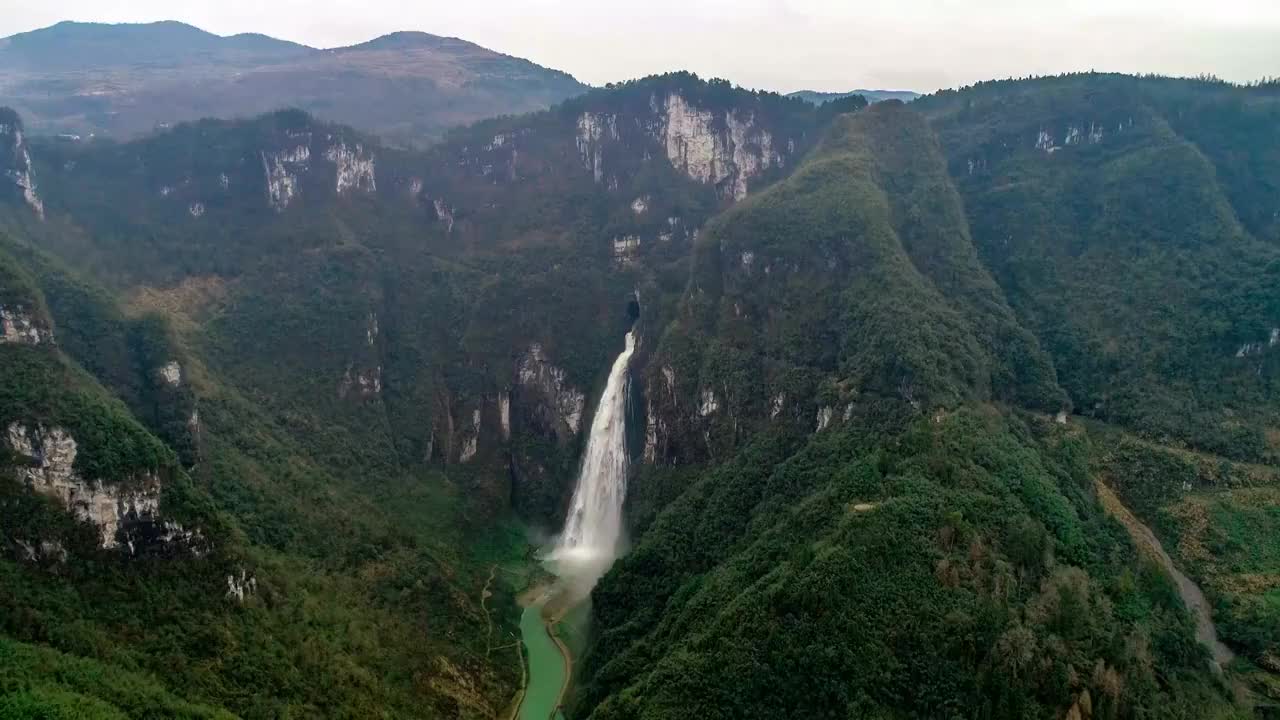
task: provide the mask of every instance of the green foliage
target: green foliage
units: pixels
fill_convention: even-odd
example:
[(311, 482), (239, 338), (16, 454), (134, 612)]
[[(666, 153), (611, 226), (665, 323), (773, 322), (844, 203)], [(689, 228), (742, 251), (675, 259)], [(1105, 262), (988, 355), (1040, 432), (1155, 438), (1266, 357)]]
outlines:
[[(1272, 110), (1241, 100), (1269, 90), (1098, 75), (994, 85), (922, 99), (918, 105), (809, 104), (680, 73), (611, 86), (529, 117), (501, 117), (457, 130), (429, 152), (401, 152), (293, 110), (244, 121), (199, 121), (129, 145), (36, 143), (46, 222), (5, 209), (0, 301), (20, 296), (55, 326), (58, 347), (0, 347), (0, 417), (66, 425), (82, 443), (84, 470), (116, 476), (151, 462), (172, 468), (163, 510), (208, 533), (210, 556), (124, 559), (95, 552), (93, 533), (46, 499), (11, 486), (0, 497), (0, 520), (14, 540), (61, 539), (68, 562), (0, 560), (0, 629), (16, 642), (135, 675), (189, 701), (249, 716), (493, 717), (515, 688), (519, 670), (490, 652), (516, 618), (511, 586), (480, 602), (495, 564), (524, 560), (512, 507), (539, 524), (559, 519), (582, 439), (561, 436), (520, 400), (516, 364), (535, 342), (590, 404), (637, 314), (635, 437), (653, 420), (659, 464), (639, 469), (629, 507), (637, 547), (599, 585), (576, 715), (607, 718), (794, 716), (975, 717), (1233, 717), (1173, 587), (1137, 555), (1091, 494), (1096, 464), (1169, 541), (1192, 536), (1173, 509), (1185, 487), (1237, 487), (1240, 469), (1149, 451), (1153, 439), (1269, 462), (1268, 429), (1278, 424), (1270, 333), (1280, 317), (1269, 201)], [(658, 102), (674, 91), (721, 123), (750, 115), (788, 154), (751, 182), (752, 195), (729, 209), (726, 188), (695, 182), (665, 160)], [(1230, 560), (1233, 577), (1268, 573), (1276, 554), (1250, 537), (1274, 532), (1274, 512), (1215, 499), (1208, 558)], [(1262, 660), (1276, 628), (1273, 591), (1209, 591), (1224, 613), (1224, 634)], [(100, 688), (63, 682), (16, 687), (13, 712), (137, 713)], [(338, 195), (322, 137), (361, 145), (378, 159), (378, 191)], [(289, 208), (267, 205), (263, 155), (304, 141), (312, 148)], [(1030, 415), (1072, 408), (1119, 423), (1144, 438), (1102, 447)], [(615, 118), (598, 180), (577, 139), (583, 114)], [(1103, 141), (1036, 150), (1038, 131), (1104, 127)], [(226, 576), (254, 575), (259, 591), (242, 604), (225, 598)], [(482, 420), (475, 459), (455, 465), (477, 414)], [(178, 389), (158, 383), (156, 369), (173, 359), (184, 366)], [(515, 399), (509, 440), (496, 428), (502, 396)], [(614, 239), (643, 238), (635, 257), (615, 257)]]
[(1064, 712), (1089, 692), (1094, 712), (1110, 717), (1201, 717), (1230, 708), (1203, 671), (1205, 653), (1190, 636), (1190, 622), (1173, 593), (1146, 575), (1120, 531), (1075, 482), (1088, 471), (1064, 438), (1034, 436), (1023, 426), (992, 413), (962, 410), (938, 423), (920, 419), (897, 433), (853, 429), (826, 432), (789, 447), (764, 436), (697, 481), (657, 518), (636, 548), (601, 583), (593, 597), (597, 623), (576, 715), (606, 718), (834, 716), (937, 717), (1042, 717)]
[[(0, 484), (0, 635), (37, 647), (42, 654), (20, 653), (5, 659), (5, 678), (50, 677), (40, 657), (58, 657), (94, 672), (119, 672), (145, 677), (147, 691), (133, 698), (125, 683), (115, 695), (98, 685), (72, 682), (21, 683), (5, 687), (5, 712), (39, 716), (203, 717), (204, 707), (225, 708), (247, 718), (304, 715), (482, 716), (505, 701), (518, 677), (513, 667), (485, 665), (486, 620), (473, 605), (485, 572), (468, 553), (459, 501), (437, 473), (411, 475), (385, 459), (362, 469), (358, 463), (372, 455), (338, 459), (327, 453), (325, 436), (301, 445), (274, 418), (187, 354), (166, 323), (153, 316), (128, 319), (105, 292), (95, 289), (55, 261), (21, 244), (10, 243), (13, 254), (0, 257), (6, 297), (21, 295), (28, 307), (44, 307), (44, 293), (51, 299), (57, 345), (0, 345), (0, 427), (13, 420), (65, 429), (78, 443), (76, 470), (87, 478), (118, 482), (137, 472), (162, 469), (161, 517), (201, 532), (193, 547), (139, 547), (137, 556), (99, 550), (97, 530), (76, 520), (61, 504), (10, 481)], [(200, 384), (200, 426), (196, 432), (182, 423), (184, 435), (202, 438), (190, 448), (194, 482), (180, 469), (174, 453), (134, 417), (164, 432), (167, 418), (185, 419), (193, 406), (192, 383)], [(254, 576), (257, 588), (243, 606), (225, 597), (228, 576)], [(174, 390), (156, 380), (157, 367), (178, 356), (185, 366), (182, 385)], [(515, 618), (514, 607), (494, 601), (504, 614), (491, 619), (496, 626)], [(456, 672), (469, 673), (470, 694), (458, 694)], [(201, 354), (220, 364), (222, 356), (204, 349), (201, 336), (190, 337)], [(0, 471), (8, 475), (20, 459), (4, 453)], [(171, 704), (164, 693), (176, 693), (202, 707)], [(39, 561), (27, 560), (26, 547), (37, 548)]]
[[(1102, 452), (1094, 459), (1098, 471), (1124, 496), (1126, 503), (1152, 527), (1175, 562), (1199, 583), (1213, 604), (1215, 623), (1223, 640), (1261, 666), (1269, 667), (1280, 648), (1280, 608), (1275, 601), (1274, 570), (1280, 563), (1280, 514), (1276, 509), (1280, 494), (1280, 476), (1274, 468), (1244, 465), (1215, 457), (1143, 442), (1114, 429), (1101, 428)], [(1280, 700), (1280, 692), (1260, 682), (1261, 692), (1274, 702)]]
[[(710, 454), (721, 453), (752, 425), (778, 414), (770, 405), (780, 396), (802, 423), (812, 423), (818, 406), (842, 407), (860, 394), (900, 398), (918, 407), (952, 406), (966, 401), (996, 399), (1055, 411), (1065, 403), (1051, 364), (1034, 337), (1020, 327), (996, 284), (977, 259), (956, 192), (946, 174), (942, 157), (923, 120), (894, 102), (836, 120), (813, 155), (790, 177), (712, 220), (695, 250), (693, 274), (681, 315), (665, 336), (657, 364), (670, 369), (680, 387), (675, 396), (692, 399), (713, 391), (727, 407), (710, 431)], [(673, 440), (695, 446), (674, 448), (674, 456), (699, 457), (694, 408), (666, 408), (662, 413), (674, 423)], [(653, 367), (647, 382), (660, 388), (668, 381)]]
[(96, 661), (72, 657), (56, 651), (0, 638), (0, 666), (6, 670), (4, 680), (0, 682), (0, 718), (7, 720), (120, 720), (130, 718), (230, 720), (234, 715), (208, 707), (183, 701), (146, 674), (117, 669)]
[(67, 366), (53, 353), (24, 347), (0, 346), (0, 359), (6, 370), (0, 380), (0, 426), (7, 427), (15, 421), (33, 429), (37, 425), (65, 428), (77, 441), (79, 448), (75, 466), (86, 477), (118, 481), (135, 474), (171, 468), (175, 465), (174, 454), (132, 418), (123, 404), (91, 385), (92, 381), (77, 369)]
[[(1274, 138), (1275, 103), (1266, 101), (1270, 90), (1165, 79), (1086, 74), (1022, 82), (985, 84), (960, 93), (943, 93), (912, 104), (931, 117), (959, 185), (982, 260), (1004, 289), (1021, 322), (1038, 336), (1053, 358), (1061, 382), (1079, 411), (1133, 428), (1151, 440), (1184, 443), (1236, 459), (1257, 460), (1270, 456), (1263, 430), (1277, 424), (1274, 353), (1268, 352), (1270, 333), (1280, 315), (1274, 221), (1274, 174), (1265, 160), (1278, 151)], [(1035, 147), (1043, 132), (1056, 147), (1051, 153)]]

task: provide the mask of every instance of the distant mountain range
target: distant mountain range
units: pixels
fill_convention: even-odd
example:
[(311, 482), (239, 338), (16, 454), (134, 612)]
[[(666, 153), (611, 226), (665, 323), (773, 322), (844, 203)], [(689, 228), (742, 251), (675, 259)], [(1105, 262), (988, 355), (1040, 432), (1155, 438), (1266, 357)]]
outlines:
[(380, 135), (396, 145), (422, 145), (438, 139), (447, 128), (496, 115), (540, 110), (587, 89), (569, 74), (489, 50), (464, 40), (414, 32), (393, 33), (349, 48), (318, 49), (253, 33), (222, 37), (186, 24), (171, 22), (115, 25), (67, 22), (0, 40), (0, 103), (16, 108), (34, 133), (97, 134), (126, 139), (167, 125), (208, 116), (226, 117), (247, 116), (291, 106)]
[(902, 90), (878, 90), (856, 89), (848, 92), (826, 92), (806, 90), (798, 91), (788, 94), (788, 97), (798, 98), (814, 104), (819, 105), (854, 95), (862, 95), (871, 103), (879, 102), (887, 100), (899, 100), (903, 102), (909, 102), (921, 96), (918, 92)]

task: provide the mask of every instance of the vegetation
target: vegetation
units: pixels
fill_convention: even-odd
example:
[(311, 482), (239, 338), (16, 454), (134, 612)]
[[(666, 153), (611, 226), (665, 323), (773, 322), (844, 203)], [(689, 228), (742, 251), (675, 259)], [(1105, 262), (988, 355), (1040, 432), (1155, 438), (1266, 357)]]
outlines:
[[(821, 106), (678, 73), (602, 88), (538, 114), (478, 122), (425, 152), (401, 151), (294, 110), (241, 121), (201, 120), (128, 144), (30, 141), (46, 220), (14, 198), (0, 199), (0, 304), (20, 303), (53, 329), (57, 344), (0, 345), (0, 418), (62, 426), (80, 443), (77, 470), (110, 485), (145, 467), (165, 473), (162, 513), (202, 532), (207, 553), (160, 546), (131, 555), (99, 551), (94, 531), (30, 488), (0, 481), (0, 716), (494, 717), (513, 694), (521, 673), (496, 641), (515, 630), (530, 535), (559, 523), (583, 439), (547, 421), (561, 411), (521, 386), (517, 369), (534, 344), (587, 401), (582, 428), (627, 328), (639, 330), (631, 427), (637, 464), (628, 510), (635, 549), (596, 588), (576, 692), (572, 717), (910, 717), (1227, 718), (1247, 715), (1226, 687), (1244, 674), (1265, 694), (1274, 686), (1276, 615), (1274, 485), (1280, 406), (1273, 396), (1278, 328), (1273, 87), (1090, 75), (985, 85), (904, 104), (849, 98)], [(769, 132), (775, 156), (742, 201), (671, 166), (660, 130), (662, 98), (672, 92), (706, 113), (717, 132), (746, 117)], [(1173, 585), (1139, 555), (1092, 495), (1098, 479), (1113, 485), (1214, 601), (1222, 635), (1245, 659), (1216, 679)], [(359, 144), (376, 162), (377, 191), (337, 193), (328, 143)], [(310, 161), (294, 165), (297, 195), (281, 210), (268, 205), (263, 157), (307, 142)], [(616, 126), (597, 147), (579, 134), (586, 116)], [(227, 594), (228, 578), (256, 581), (243, 601)], [(63, 547), (33, 561), (17, 541)], [(617, 253), (614, 240), (641, 238), (634, 254)], [(182, 367), (176, 387), (158, 371), (173, 361)], [(25, 461), (6, 452), (0, 473)]]
[(1090, 74), (1021, 82), (988, 83), (961, 93), (942, 93), (913, 104), (932, 118), (960, 187), (981, 258), (1003, 287), (1021, 322), (1042, 340), (1077, 411), (1132, 428), (1149, 439), (1187, 444), (1242, 461), (1271, 457), (1264, 431), (1277, 423), (1270, 332), (1278, 323), (1274, 213), (1275, 166), (1265, 160), (1277, 147), (1265, 128), (1274, 128), (1276, 108), (1269, 87), (1239, 88), (1223, 84)]
[(575, 715), (605, 718), (843, 716), (906, 717), (1045, 717), (1069, 711), (1101, 717), (1235, 717), (1227, 698), (1204, 671), (1206, 652), (1189, 637), (1190, 619), (1159, 570), (1138, 560), (1120, 527), (1104, 516), (1089, 491), (1088, 446), (1082, 438), (1013, 420), (994, 410), (963, 409), (937, 422), (925, 418), (900, 424), (855, 423), (802, 440), (763, 436), (693, 484), (647, 531), (642, 542), (608, 574), (592, 598), (598, 626), (584, 669), (587, 679)]
[[(1147, 520), (1177, 563), (1199, 582), (1213, 603), (1216, 624), (1223, 639), (1259, 667), (1275, 674), (1280, 653), (1280, 610), (1272, 600), (1278, 584), (1275, 569), (1280, 561), (1280, 546), (1275, 542), (1277, 527), (1276, 505), (1280, 477), (1274, 467), (1244, 465), (1219, 457), (1169, 448), (1143, 441), (1117, 429), (1100, 426), (1093, 428), (1101, 449), (1093, 459), (1094, 470), (1123, 493), (1127, 503)], [(1280, 687), (1265, 672), (1251, 675), (1252, 685), (1273, 707), (1280, 702)]]
[[(173, 405), (190, 401), (191, 387), (164, 395), (155, 386), (155, 369), (181, 348), (154, 344), (172, 336), (158, 318), (129, 319), (98, 290), (29, 246), (13, 245), (35, 271), (26, 270), (11, 255), (0, 256), (5, 297), (23, 297), (27, 307), (51, 307), (58, 346), (0, 346), (5, 372), (0, 375), (0, 426), (13, 421), (63, 428), (77, 440), (76, 470), (85, 477), (116, 483), (142, 470), (164, 471), (161, 516), (202, 533), (197, 544), (140, 546), (134, 556), (98, 549), (98, 534), (53, 501), (13, 482), (0, 484), (0, 573), (4, 668), (4, 717), (226, 717), (279, 717), (288, 713), (481, 717), (502, 706), (518, 677), (517, 668), (486, 666), (486, 620), (476, 607), (486, 562), (519, 554), (494, 526), (470, 549), (458, 505), (438, 475), (421, 474), (405, 486), (405, 470), (385, 463), (350, 481), (316, 463), (327, 456), (294, 443), (267, 415), (205, 370), (193, 375), (201, 393), (199, 443), (190, 442), (191, 477), (155, 433), (164, 431)], [(227, 597), (227, 577), (245, 575), (256, 583), (243, 605)], [(22, 545), (58, 548), (35, 564), (26, 559)], [(149, 431), (104, 384), (138, 407)], [(6, 455), (0, 464), (7, 475), (20, 460)], [(509, 604), (490, 602), (506, 611), (495, 622), (515, 616)], [(465, 694), (458, 677), (472, 676)]]

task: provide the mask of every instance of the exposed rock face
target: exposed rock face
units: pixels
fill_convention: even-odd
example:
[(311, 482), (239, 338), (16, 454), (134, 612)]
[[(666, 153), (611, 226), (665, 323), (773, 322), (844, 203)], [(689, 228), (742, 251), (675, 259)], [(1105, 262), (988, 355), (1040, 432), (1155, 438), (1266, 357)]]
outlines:
[(786, 401), (786, 397), (785, 393), (776, 393), (771, 400), (770, 419), (776, 419), (782, 412), (785, 407)]
[(182, 374), (182, 369), (180, 363), (175, 360), (171, 360), (157, 370), (158, 377), (165, 383), (171, 387), (176, 387), (181, 384)]
[(447, 205), (442, 199), (434, 199), (433, 204), (438, 219), (445, 224), (446, 233), (450, 233), (454, 225), (454, 217), (452, 208)]
[(59, 564), (67, 562), (68, 553), (63, 543), (59, 540), (29, 540), (15, 537), (14, 543), (17, 547), (20, 559), (33, 563), (42, 563)]
[(255, 595), (257, 590), (256, 577), (248, 574), (242, 567), (238, 574), (230, 574), (226, 576), (227, 588), (224, 598), (241, 603), (248, 597)]
[(372, 193), (376, 190), (375, 165), (373, 157), (365, 155), (363, 145), (357, 144), (352, 148), (342, 142), (327, 149), (325, 157), (336, 165), (336, 191), (341, 194), (354, 190)]
[[(1102, 142), (1104, 138), (1104, 129), (1102, 124), (1097, 122), (1090, 122), (1087, 128), (1081, 125), (1068, 124), (1063, 132), (1063, 138), (1060, 146), (1057, 142), (1056, 137), (1051, 129), (1042, 128), (1038, 131), (1034, 145), (1035, 149), (1049, 154), (1053, 154), (1067, 147), (1089, 144), (1097, 144)], [(969, 175), (974, 174), (975, 170), (986, 170), (986, 161), (969, 159)], [(1122, 122), (1116, 128), (1117, 133), (1123, 132), (1126, 125)], [(1132, 125), (1131, 119), (1128, 125)]]
[(595, 182), (600, 184), (604, 178), (603, 142), (605, 139), (614, 140), (618, 139), (617, 116), (612, 114), (601, 114), (586, 112), (578, 118), (576, 143), (579, 154), (586, 169), (592, 172)]
[(714, 390), (705, 387), (702, 391), (700, 396), (699, 415), (703, 417), (707, 417), (716, 412), (720, 406), (719, 400)]
[(460, 462), (465, 463), (474, 458), (478, 450), (478, 441), (481, 429), (481, 422), (482, 416), (481, 409), (475, 408), (472, 414), (471, 432), (468, 437), (464, 439), (463, 445), (459, 459)]
[(536, 343), (519, 360), (517, 366), (517, 382), (520, 387), (536, 393), (549, 424), (556, 429), (558, 435), (565, 438), (576, 435), (580, 432), (585, 403), (585, 395), (568, 384), (564, 371), (549, 362), (541, 345)]
[(18, 551), (18, 559), (28, 562), (36, 562), (43, 565), (60, 565), (67, 561), (67, 546), (59, 539), (43, 539), (13, 538), (14, 549)]
[(510, 393), (506, 391), (499, 393), (497, 398), (500, 426), (503, 440), (509, 440), (511, 432), (510, 399)]
[(739, 200), (747, 195), (749, 181), (782, 160), (773, 150), (772, 136), (769, 132), (756, 126), (753, 115), (742, 116), (737, 110), (725, 112), (721, 126), (712, 112), (699, 109), (690, 104), (677, 92), (666, 96), (663, 106), (665, 113), (661, 123), (661, 139), (671, 165), (697, 182), (717, 185), (724, 196)]
[(1054, 140), (1052, 134), (1047, 131), (1042, 129), (1038, 133), (1035, 145), (1036, 149), (1051, 154), (1059, 149)]
[(354, 391), (360, 397), (368, 397), (379, 394), (382, 390), (381, 379), (381, 365), (366, 369), (356, 369), (353, 364), (349, 364), (346, 369), (339, 383), (338, 394), (340, 398), (345, 398)]
[(616, 238), (612, 241), (614, 261), (621, 265), (628, 265), (632, 263), (639, 252), (641, 244), (641, 238), (636, 235), (629, 235)]
[(52, 334), (48, 328), (42, 326), (30, 312), (21, 306), (9, 307), (0, 305), (0, 342), (7, 343), (36, 345), (52, 341)]
[(310, 147), (305, 143), (292, 148), (273, 153), (261, 153), (265, 172), (268, 203), (275, 210), (282, 211), (288, 206), (297, 193), (298, 183), (298, 173), (306, 171), (310, 158)]
[(15, 115), (0, 116), (0, 161), (5, 177), (17, 187), (26, 203), (35, 211), (40, 218), (44, 219), (44, 210), (31, 170), (31, 159), (25, 140), (21, 123)]
[(1235, 355), (1238, 358), (1243, 358), (1263, 353), (1268, 348), (1273, 347), (1280, 343), (1280, 328), (1272, 328), (1266, 342), (1253, 342), (1242, 345), (1237, 351)]
[(665, 437), (666, 431), (665, 421), (658, 417), (654, 411), (652, 397), (648, 397), (646, 404), (646, 430), (643, 457), (646, 463), (653, 464), (657, 462), (659, 441), (660, 435)]
[[(108, 485), (97, 479), (83, 479), (74, 468), (78, 447), (73, 437), (61, 428), (29, 427), (14, 421), (7, 429), (7, 443), (13, 451), (29, 459), (31, 464), (18, 469), (18, 479), (37, 492), (59, 499), (79, 520), (91, 523), (98, 528), (101, 548), (112, 548), (119, 545), (122, 536), (132, 549), (131, 531), (144, 525), (159, 526), (160, 481), (153, 472), (125, 479), (121, 483)], [(176, 525), (172, 525), (169, 540), (189, 539), (191, 534)]]
[(817, 413), (816, 424), (816, 430), (820, 432), (830, 426), (834, 413), (834, 408), (827, 406), (819, 409)]

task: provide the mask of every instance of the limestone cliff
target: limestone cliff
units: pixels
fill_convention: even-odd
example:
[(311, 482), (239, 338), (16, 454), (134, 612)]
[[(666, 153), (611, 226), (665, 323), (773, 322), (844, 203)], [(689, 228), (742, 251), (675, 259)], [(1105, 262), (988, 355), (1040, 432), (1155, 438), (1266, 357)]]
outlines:
[(662, 102), (661, 137), (668, 159), (674, 167), (698, 182), (716, 185), (722, 194), (735, 200), (742, 200), (747, 194), (749, 182), (770, 167), (783, 162), (782, 156), (773, 150), (771, 132), (757, 126), (753, 115), (736, 109), (723, 112), (723, 117), (716, 117), (711, 111), (699, 109), (691, 104), (679, 93), (670, 93)]
[[(336, 194), (343, 195), (355, 192), (374, 193), (377, 189), (375, 160), (372, 150), (359, 142), (348, 143), (342, 136), (328, 133), (321, 137), (308, 130), (291, 130), (286, 133), (287, 141), (278, 149), (261, 151), (268, 205), (280, 212), (289, 206), (305, 183), (307, 174), (320, 172), (322, 166), (326, 173), (330, 171), (327, 166), (332, 165), (330, 184)], [(319, 168), (313, 164), (313, 157), (322, 157), (324, 161)]]
[(267, 202), (274, 210), (281, 211), (286, 209), (298, 191), (298, 173), (307, 171), (310, 158), (310, 149), (308, 145), (301, 144), (293, 147), (272, 152), (262, 152), (262, 161), (264, 170)]
[[(654, 144), (675, 170), (696, 182), (714, 186), (721, 197), (735, 202), (746, 197), (751, 183), (770, 169), (783, 166), (796, 147), (794, 137), (779, 145), (775, 143), (773, 131), (758, 119), (753, 109), (741, 107), (709, 108), (689, 99), (678, 89), (667, 89), (651, 94), (648, 111), (634, 118), (622, 118), (620, 122), (642, 128), (648, 142)], [(609, 146), (624, 139), (619, 130), (620, 120), (618, 114), (584, 111), (577, 118), (575, 143), (581, 162), (596, 182), (615, 190), (619, 186), (618, 169), (610, 167), (606, 159)], [(644, 202), (632, 203), (637, 215), (643, 212)]]
[(19, 305), (8, 306), (0, 305), (0, 343), (9, 343), (35, 345), (52, 342), (53, 338), (52, 330), (26, 307)]
[(375, 164), (372, 155), (368, 154), (362, 144), (349, 145), (340, 141), (326, 149), (325, 157), (335, 165), (335, 190), (339, 195), (353, 190), (367, 192), (376, 192)]
[(22, 122), (16, 113), (7, 108), (0, 108), (0, 175), (33, 211), (43, 220), (44, 214), (44, 205), (38, 193), (32, 170), (31, 156), (25, 140)]
[(582, 392), (570, 386), (563, 370), (550, 362), (540, 344), (534, 343), (519, 360), (516, 375), (520, 406), (529, 408), (542, 430), (551, 432), (562, 441), (567, 441), (578, 435), (581, 430), (586, 399)]
[(27, 461), (17, 469), (16, 479), (38, 493), (55, 498), (80, 520), (96, 527), (100, 536), (99, 546), (106, 549), (124, 546), (131, 555), (136, 549), (135, 544), (145, 537), (162, 543), (180, 542), (189, 543), (196, 538), (196, 534), (177, 524), (165, 522), (160, 513), (161, 481), (156, 471), (147, 471), (108, 482), (100, 478), (84, 478), (75, 467), (79, 448), (77, 441), (63, 428), (26, 424), (15, 421), (7, 427), (5, 439), (9, 449)]

